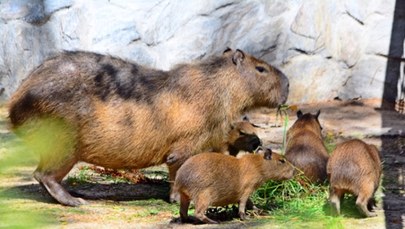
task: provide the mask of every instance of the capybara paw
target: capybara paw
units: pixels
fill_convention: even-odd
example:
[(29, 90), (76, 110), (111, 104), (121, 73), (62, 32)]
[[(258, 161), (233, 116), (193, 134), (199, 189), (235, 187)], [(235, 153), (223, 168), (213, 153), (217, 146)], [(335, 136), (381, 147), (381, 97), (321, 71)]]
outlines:
[(367, 212), (366, 215), (368, 217), (376, 217), (377, 215), (377, 213), (375, 212)]
[(84, 199), (80, 198), (72, 198), (74, 197), (70, 198), (63, 202), (62, 204), (69, 206), (75, 207), (79, 207), (78, 206), (87, 204), (87, 203)]
[(210, 219), (208, 217), (204, 220), (203, 221), (204, 223), (211, 224), (219, 224), (219, 222), (214, 220)]
[(246, 214), (243, 212), (239, 212), (239, 216), (242, 221), (246, 220)]

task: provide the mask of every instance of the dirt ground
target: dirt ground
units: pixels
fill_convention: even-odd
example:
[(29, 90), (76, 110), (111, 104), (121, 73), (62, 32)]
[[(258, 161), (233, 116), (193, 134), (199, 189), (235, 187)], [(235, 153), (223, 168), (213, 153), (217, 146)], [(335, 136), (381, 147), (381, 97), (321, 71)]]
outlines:
[[(12, 205), (22, 209), (40, 209), (56, 217), (46, 227), (80, 228), (213, 228), (213, 225), (182, 225), (170, 222), (178, 212), (178, 205), (167, 204), (169, 185), (165, 182), (159, 182), (135, 185), (122, 183), (112, 184), (95, 183), (65, 184), (68, 190), (73, 194), (87, 199), (90, 204), (76, 208), (65, 207), (55, 203), (31, 175), (35, 168), (35, 164), (29, 163), (14, 169), (12, 175), (0, 177), (0, 189), (6, 193), (5, 197), (0, 198), (0, 206)], [(320, 120), (325, 136), (332, 136), (339, 141), (351, 138), (360, 138), (379, 147), (384, 166), (382, 185), (384, 187), (381, 196), (382, 201), (377, 210), (378, 217), (374, 218), (360, 219), (356, 218), (345, 221), (344, 228), (405, 228), (405, 116), (392, 111), (378, 109), (375, 101), (351, 101), (347, 102), (331, 101), (332, 102), (297, 106), (304, 112), (310, 112), (315, 113), (319, 108), (321, 111)], [(265, 146), (270, 146), (276, 151), (280, 151), (283, 139), (283, 132), (282, 121), (276, 119), (275, 110), (262, 109), (247, 114), (251, 121), (260, 126), (258, 134)], [(271, 217), (267, 217), (267, 221), (262, 222), (256, 219), (245, 221), (233, 220), (214, 227), (223, 228), (285, 228), (271, 223)], [(6, 128), (6, 112), (3, 106), (0, 110), (0, 140), (4, 142), (14, 138)], [(288, 126), (292, 125), (296, 118), (295, 112), (290, 112)], [(80, 172), (75, 168), (69, 175), (76, 175)], [(0, 149), (0, 161), (5, 151)], [(165, 167), (156, 167), (158, 171)]]

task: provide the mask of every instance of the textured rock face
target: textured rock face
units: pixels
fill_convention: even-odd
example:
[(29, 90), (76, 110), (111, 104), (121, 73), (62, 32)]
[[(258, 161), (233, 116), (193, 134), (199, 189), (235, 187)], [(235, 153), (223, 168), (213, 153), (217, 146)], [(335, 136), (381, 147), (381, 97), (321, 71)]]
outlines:
[(109, 54), (132, 60), (152, 67), (168, 70), (176, 64), (219, 54), (228, 47), (242, 49), (269, 62), (282, 70), (290, 79), (290, 103), (324, 101), (338, 96), (343, 99), (356, 97), (371, 98), (382, 98), (387, 60), (383, 55), (388, 55), (395, 4), (395, 0), (371, 0), (345, 1), (303, 0), (299, 1), (287, 0), (249, 0), (245, 1), (229, 0), (207, 0), (189, 1), (149, 0), (141, 1), (103, 0), (4, 0), (0, 2), (0, 77), (1, 99), (7, 99), (26, 75), (46, 58), (62, 50), (86, 50)]

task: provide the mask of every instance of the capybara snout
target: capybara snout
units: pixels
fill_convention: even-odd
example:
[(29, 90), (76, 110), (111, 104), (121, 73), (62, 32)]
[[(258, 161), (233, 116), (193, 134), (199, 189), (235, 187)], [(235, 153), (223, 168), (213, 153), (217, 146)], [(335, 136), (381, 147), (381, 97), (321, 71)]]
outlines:
[(340, 214), (340, 202), (346, 192), (351, 193), (357, 196), (356, 205), (360, 212), (365, 216), (369, 217), (376, 216), (376, 213), (371, 211), (373, 203), (373, 196), (379, 185), (382, 170), (379, 152), (376, 146), (369, 144), (357, 139), (353, 139), (339, 144), (333, 152), (327, 164), (327, 172), (330, 183), (330, 191), (329, 200), (334, 210), (338, 214)]

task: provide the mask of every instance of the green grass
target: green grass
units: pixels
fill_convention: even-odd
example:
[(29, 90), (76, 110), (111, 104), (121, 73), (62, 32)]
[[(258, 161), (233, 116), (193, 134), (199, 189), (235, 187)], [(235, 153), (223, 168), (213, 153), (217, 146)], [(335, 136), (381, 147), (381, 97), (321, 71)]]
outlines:
[(328, 206), (326, 203), (328, 196), (327, 186), (323, 185), (315, 185), (304, 182), (302, 178), (300, 182), (294, 179), (281, 182), (272, 181), (268, 182), (257, 190), (253, 195), (252, 198), (255, 204), (259, 207), (267, 211), (267, 213), (271, 215), (272, 222), (289, 228), (299, 228), (302, 226), (313, 228), (343, 228), (340, 217), (333, 217), (328, 215)]
[(71, 185), (83, 184), (88, 183), (101, 183), (99, 182), (108, 183), (131, 183), (128, 179), (121, 177), (114, 176), (110, 174), (106, 173), (99, 173), (90, 167), (88, 166), (83, 166), (79, 168), (78, 172), (69, 175), (66, 179), (67, 183)]

